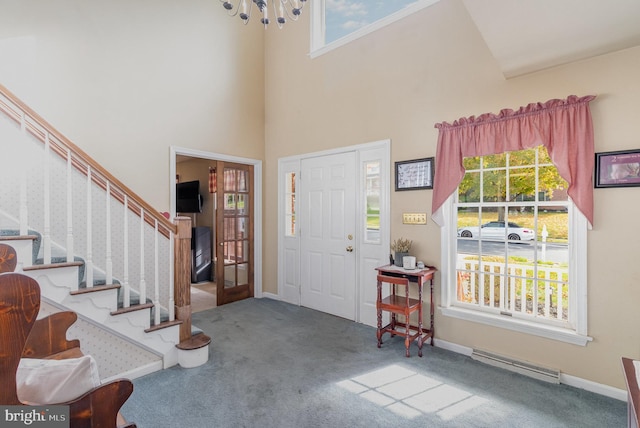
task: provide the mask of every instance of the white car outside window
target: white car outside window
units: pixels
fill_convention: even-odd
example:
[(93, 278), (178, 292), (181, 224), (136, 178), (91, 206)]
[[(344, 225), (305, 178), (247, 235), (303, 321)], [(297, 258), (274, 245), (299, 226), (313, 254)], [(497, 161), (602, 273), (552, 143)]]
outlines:
[(507, 230), (505, 231), (505, 221), (494, 221), (485, 224), (480, 227), (466, 227), (458, 229), (458, 237), (471, 238), (494, 239), (504, 240), (506, 238), (510, 240), (531, 240), (535, 239), (535, 233), (533, 229), (528, 228), (524, 228), (517, 224), (509, 221)]

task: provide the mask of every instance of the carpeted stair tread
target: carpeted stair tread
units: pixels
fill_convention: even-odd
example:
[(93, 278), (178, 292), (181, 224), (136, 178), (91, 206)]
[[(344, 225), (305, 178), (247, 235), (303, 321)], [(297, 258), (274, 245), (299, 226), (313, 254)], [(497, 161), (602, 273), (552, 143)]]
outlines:
[[(78, 266), (78, 279), (79, 283), (84, 278), (85, 270), (85, 262), (83, 258), (74, 255), (74, 262), (80, 263)], [(63, 263), (67, 263), (67, 256), (51, 256), (51, 265), (61, 264)], [(44, 265), (44, 258), (36, 258), (33, 263), (34, 266)]]
[[(106, 280), (107, 279), (101, 278), (94, 278), (93, 283), (93, 287), (107, 285)], [(83, 281), (79, 283), (79, 287), (77, 288), (82, 289), (87, 288), (87, 286), (86, 281)], [(114, 285), (121, 286), (121, 285), (120, 281), (116, 279), (112, 279), (112, 281), (110, 285)]]
[[(169, 321), (169, 315), (168, 311), (163, 308), (160, 308), (160, 324), (162, 324)], [(155, 316), (155, 312), (158, 308), (154, 306), (151, 311), (151, 325), (154, 325)]]
[(81, 288), (76, 291), (71, 291), (70, 294), (73, 295), (87, 294), (88, 293), (101, 291), (114, 289), (118, 289), (122, 286), (119, 284), (103, 284), (101, 285), (93, 285), (95, 286), (89, 288), (85, 287)]
[(149, 309), (153, 307), (153, 303), (148, 303), (144, 304), (131, 304), (129, 307), (125, 308), (123, 307), (111, 312), (111, 315), (115, 315), (127, 313), (136, 311), (140, 310)]
[[(140, 297), (139, 293), (135, 290), (130, 290), (130, 304), (131, 306), (140, 304)], [(169, 320), (169, 315), (167, 310), (161, 308), (160, 317), (160, 323), (163, 323)], [(119, 310), (124, 308), (123, 296), (124, 294), (122, 288), (118, 294), (118, 299), (117, 306)], [(151, 319), (151, 325), (154, 325), (156, 307), (152, 306), (150, 315)], [(154, 305), (152, 299), (146, 297), (146, 304)]]
[(159, 330), (173, 326), (182, 324), (184, 322), (180, 320), (175, 319), (177, 320), (171, 321), (164, 321), (157, 325), (153, 325), (153, 324), (148, 328), (144, 330), (147, 333)]
[(35, 264), (31, 266), (27, 266), (23, 267), (23, 271), (32, 271), (37, 270), (52, 269), (68, 267), (80, 267), (82, 264), (82, 262), (59, 262), (61, 263), (43, 264)]

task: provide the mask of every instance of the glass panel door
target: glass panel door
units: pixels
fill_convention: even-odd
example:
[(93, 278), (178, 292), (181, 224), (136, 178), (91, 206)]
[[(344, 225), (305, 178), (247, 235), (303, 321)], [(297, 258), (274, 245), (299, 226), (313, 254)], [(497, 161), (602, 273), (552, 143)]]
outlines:
[(253, 179), (253, 166), (218, 161), (217, 170), (222, 172), (222, 180), (217, 180), (218, 209), (216, 214), (217, 230), (221, 231), (216, 238), (217, 261), (216, 266), (217, 298), (219, 305), (254, 296), (253, 271), (253, 192), (251, 186)]

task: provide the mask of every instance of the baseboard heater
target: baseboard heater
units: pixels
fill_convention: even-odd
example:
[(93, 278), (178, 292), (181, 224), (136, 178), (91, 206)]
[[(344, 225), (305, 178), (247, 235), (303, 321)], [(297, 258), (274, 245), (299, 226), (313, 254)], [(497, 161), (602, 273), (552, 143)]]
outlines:
[(475, 360), (497, 367), (528, 376), (533, 378), (551, 383), (560, 384), (560, 371), (537, 366), (505, 357), (480, 350), (474, 349), (471, 356)]

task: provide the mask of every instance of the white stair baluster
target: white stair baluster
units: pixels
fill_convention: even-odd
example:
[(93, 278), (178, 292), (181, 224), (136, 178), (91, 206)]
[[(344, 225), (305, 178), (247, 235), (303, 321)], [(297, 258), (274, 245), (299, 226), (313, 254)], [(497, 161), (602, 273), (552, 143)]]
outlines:
[(86, 287), (89, 288), (93, 287), (93, 274), (92, 251), (92, 197), (91, 199), (92, 187), (91, 168), (88, 164), (87, 169), (87, 214), (86, 218), (87, 224), (87, 250), (85, 264), (85, 269)]
[(160, 322), (160, 304), (159, 300), (160, 296), (159, 275), (159, 268), (158, 245), (158, 221), (156, 218), (155, 222), (154, 245), (154, 301), (155, 311), (154, 324), (159, 326)]
[[(27, 196), (27, 166), (28, 165), (24, 164), (21, 169), (19, 203), (20, 203), (19, 212), (19, 223), (20, 235), (27, 235), (28, 231), (28, 219)], [(22, 112), (21, 119), (21, 132), (26, 136), (26, 120), (24, 112)]]
[(19, 216), (20, 224), (20, 235), (28, 235), (28, 219), (27, 196), (27, 174), (22, 167), (20, 186), (20, 212)]
[(44, 203), (43, 212), (44, 216), (43, 239), (43, 264), (51, 264), (51, 250), (50, 211), (50, 137), (48, 131), (45, 134), (45, 141), (43, 165), (44, 177)]
[(72, 172), (72, 158), (71, 151), (67, 148), (67, 164), (66, 175), (67, 201), (67, 233), (66, 242), (67, 254), (66, 258), (68, 263), (74, 261), (74, 250), (73, 246), (74, 242), (73, 235), (73, 217)]
[(144, 211), (142, 207), (140, 210), (140, 291), (140, 299), (139, 304), (146, 304), (146, 292), (145, 269), (145, 262), (144, 239)]
[(111, 199), (110, 186), (110, 182), (106, 179), (106, 241), (105, 243), (106, 257), (105, 284), (111, 284), (113, 283), (112, 279), (113, 273), (111, 241), (111, 212), (110, 205)]
[(130, 307), (130, 291), (129, 276), (128, 235), (128, 199), (125, 193), (123, 204), (124, 208), (123, 229), (123, 289), (123, 307), (126, 308)]

